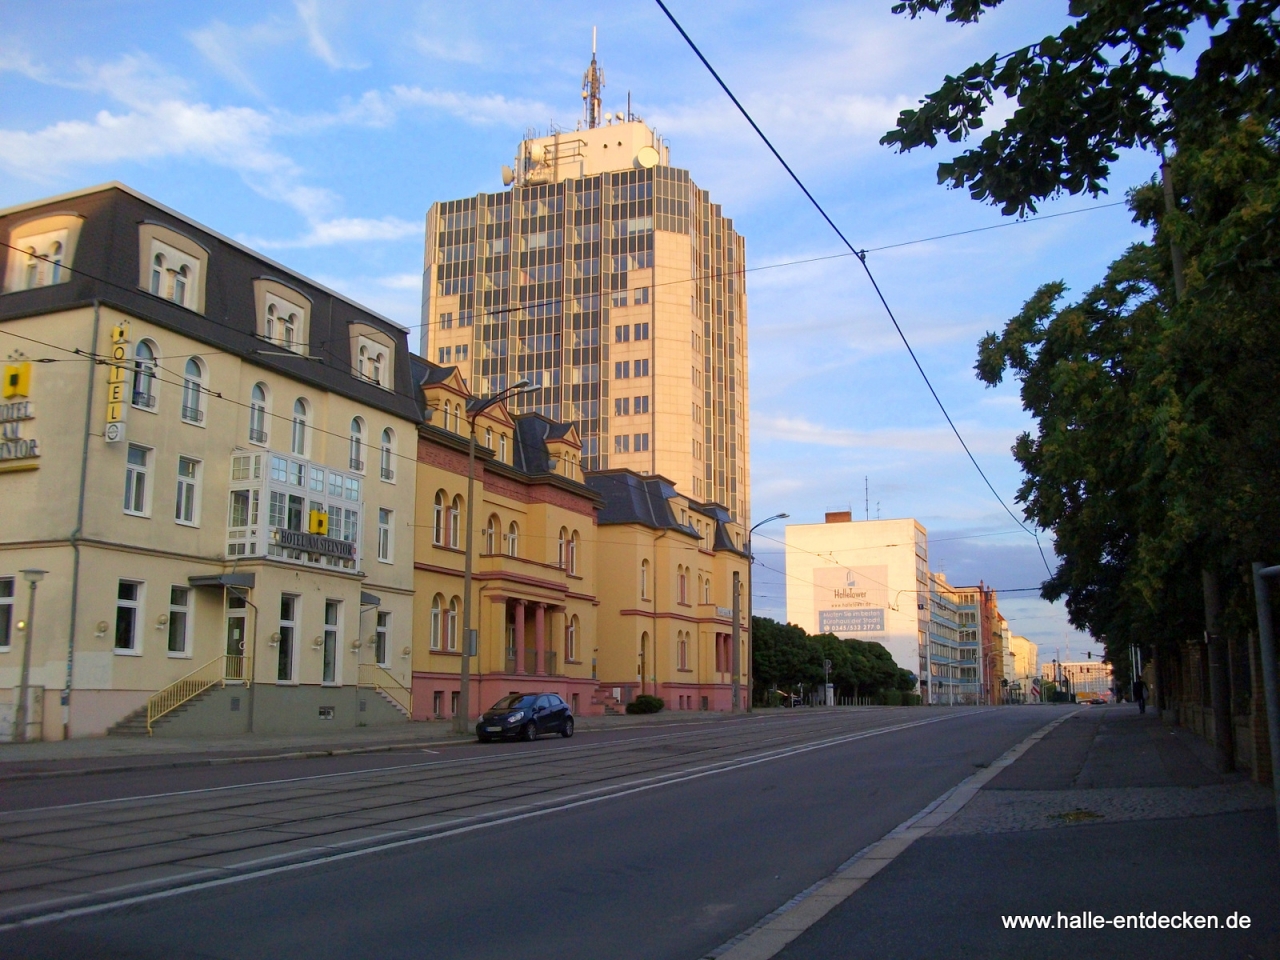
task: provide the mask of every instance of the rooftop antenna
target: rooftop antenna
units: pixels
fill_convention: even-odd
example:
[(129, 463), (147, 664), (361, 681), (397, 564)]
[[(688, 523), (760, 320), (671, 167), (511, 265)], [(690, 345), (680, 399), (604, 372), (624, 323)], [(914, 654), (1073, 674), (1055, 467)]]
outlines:
[(869, 521), (869, 480), (867, 475), (864, 475), (864, 513), (865, 519)]
[(592, 57), (590, 65), (584, 76), (583, 82), (584, 116), (589, 130), (598, 127), (601, 122), (601, 89), (605, 83), (603, 73), (597, 63), (596, 51), (597, 45), (597, 28), (593, 25)]

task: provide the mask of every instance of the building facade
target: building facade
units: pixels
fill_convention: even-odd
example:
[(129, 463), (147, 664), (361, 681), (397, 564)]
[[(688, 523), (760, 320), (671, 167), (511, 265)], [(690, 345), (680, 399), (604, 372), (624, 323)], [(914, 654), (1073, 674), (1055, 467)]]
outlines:
[[(120, 184), (113, 184), (0, 212), (0, 234), (7, 242), (0, 307), (0, 352), (5, 357), (4, 444), (0, 446), (0, 494), (9, 505), (0, 548), (0, 619), (0, 686), (20, 690), (27, 655), (27, 735), (47, 738), (101, 734), (139, 711), (162, 732), (189, 732), (193, 711), (164, 713), (197, 686), (205, 692), (201, 732), (310, 731), (402, 720), (409, 663), (396, 652), (412, 643), (414, 448), (418, 418), (405, 329)], [(14, 607), (26, 614), (24, 570), (43, 569), (33, 624), (17, 631)]]
[[(923, 679), (930, 676), (931, 593), (926, 529), (913, 519), (853, 521), (849, 512), (833, 512), (820, 524), (791, 524), (786, 527), (787, 619), (810, 633), (832, 633), (840, 637), (879, 641), (890, 653), (898, 666)], [(947, 637), (948, 670), (959, 662), (949, 654), (958, 651), (958, 642)], [(958, 614), (950, 600), (946, 600), (946, 615)], [(958, 621), (946, 620), (946, 625), (958, 627)]]
[(1114, 695), (1115, 678), (1111, 664), (1096, 660), (1061, 662), (1055, 661), (1041, 665), (1041, 675), (1045, 681), (1058, 683), (1059, 688), (1074, 694), (1081, 700), (1094, 698), (1111, 699)]
[[(738, 708), (745, 708), (749, 702), (751, 677), (746, 625), (746, 556), (741, 547), (743, 531), (723, 507), (682, 496), (669, 479), (620, 469), (588, 474), (587, 483), (601, 498), (597, 553), (601, 567), (608, 575), (599, 577), (599, 649), (600, 701), (614, 710), (643, 693), (661, 697), (669, 710), (732, 710), (735, 679), (739, 692)], [(735, 585), (738, 590), (738, 631), (733, 626)]]
[(961, 593), (949, 585), (944, 573), (930, 572), (930, 598), (929, 661), (926, 675), (929, 679), (927, 702), (939, 704), (978, 704), (980, 697), (978, 656), (979, 645), (964, 616)]
[(735, 522), (748, 522), (750, 508), (745, 243), (723, 211), (684, 169), (670, 166), (666, 143), (638, 117), (618, 115), (588, 121), (586, 128), (524, 138), (512, 166), (503, 169), (506, 190), (432, 204), (427, 216), (422, 319), (422, 354), (433, 363), (456, 366), (477, 397), (489, 397), (524, 376), (541, 388), (515, 398), (512, 409), (574, 424), (581, 438), (583, 463), (588, 471), (619, 468), (668, 477), (685, 496), (726, 506)]

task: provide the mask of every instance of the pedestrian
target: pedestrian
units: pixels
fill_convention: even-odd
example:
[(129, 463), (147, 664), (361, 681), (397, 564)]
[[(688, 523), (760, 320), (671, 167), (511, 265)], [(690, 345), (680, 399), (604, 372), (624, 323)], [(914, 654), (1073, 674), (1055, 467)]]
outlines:
[(1138, 704), (1140, 714), (1145, 714), (1146, 702), (1146, 683), (1140, 678), (1134, 680), (1132, 687), (1133, 700)]

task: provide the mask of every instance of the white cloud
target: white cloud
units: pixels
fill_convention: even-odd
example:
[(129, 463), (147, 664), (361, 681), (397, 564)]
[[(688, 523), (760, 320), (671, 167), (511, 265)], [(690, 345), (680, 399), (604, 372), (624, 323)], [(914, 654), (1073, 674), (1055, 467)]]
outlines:
[(320, 27), (320, 12), (317, 0), (295, 0), (295, 8), (302, 23), (309, 47), (315, 55), (333, 69), (363, 69), (367, 64), (345, 60), (336, 53)]
[[(290, 240), (272, 240), (258, 239), (250, 241), (250, 245), (265, 249), (315, 247), (346, 243), (361, 243), (375, 241), (393, 241), (411, 237), (421, 238), (424, 225), (389, 216), (380, 219), (362, 218), (338, 218), (313, 222), (308, 233), (298, 238)], [(416, 284), (421, 282), (421, 275), (412, 275)]]
[[(936, 454), (963, 454), (953, 433), (945, 427), (933, 428), (900, 427), (876, 430), (861, 430), (823, 425), (798, 416), (774, 416), (753, 412), (752, 442), (763, 439), (826, 447), (906, 451)], [(1011, 430), (986, 428), (977, 425), (961, 424), (961, 431), (974, 454), (1007, 456), (1016, 434)]]
[(444, 112), (477, 125), (495, 124), (523, 128), (532, 118), (549, 115), (554, 111), (541, 102), (508, 98), (499, 94), (475, 95), (444, 90), (427, 90), (420, 87), (394, 86), (385, 104), (392, 109), (415, 107)]

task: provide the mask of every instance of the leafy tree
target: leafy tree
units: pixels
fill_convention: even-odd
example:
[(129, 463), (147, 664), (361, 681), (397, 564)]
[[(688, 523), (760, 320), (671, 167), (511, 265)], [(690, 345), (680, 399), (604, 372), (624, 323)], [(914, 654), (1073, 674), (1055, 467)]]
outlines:
[(910, 692), (914, 687), (914, 679), (909, 672), (898, 667), (887, 650), (878, 642), (839, 638), (831, 634), (809, 635), (800, 627), (761, 617), (753, 617), (753, 683), (756, 702), (764, 702), (769, 689), (796, 690), (802, 684), (809, 690), (824, 683), (823, 659), (832, 661), (830, 677), (839, 697), (876, 696), (889, 691)]

